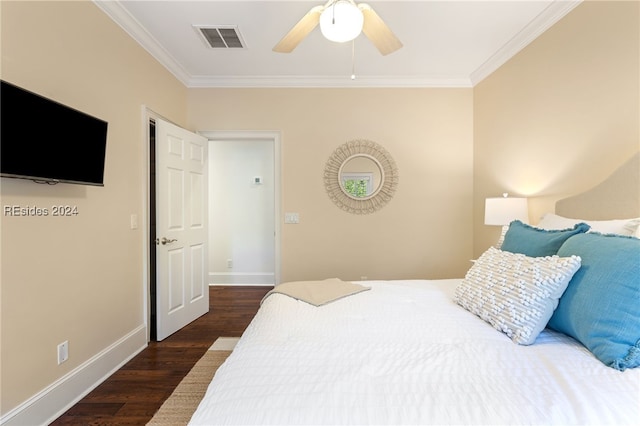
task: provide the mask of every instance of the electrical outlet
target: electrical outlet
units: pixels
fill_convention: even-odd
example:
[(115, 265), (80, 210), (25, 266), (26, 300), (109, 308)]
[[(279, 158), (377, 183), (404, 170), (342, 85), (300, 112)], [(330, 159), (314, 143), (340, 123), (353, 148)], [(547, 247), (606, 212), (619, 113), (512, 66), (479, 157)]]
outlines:
[(285, 224), (298, 224), (299, 222), (299, 213), (295, 212), (290, 212), (292, 213), (285, 213), (285, 221), (284, 219)]
[(58, 361), (58, 365), (62, 364), (64, 362), (68, 359), (69, 356), (68, 341), (64, 341), (57, 346)]
[(227, 267), (228, 269), (232, 269), (233, 267), (233, 261), (232, 259), (228, 259), (227, 262)]

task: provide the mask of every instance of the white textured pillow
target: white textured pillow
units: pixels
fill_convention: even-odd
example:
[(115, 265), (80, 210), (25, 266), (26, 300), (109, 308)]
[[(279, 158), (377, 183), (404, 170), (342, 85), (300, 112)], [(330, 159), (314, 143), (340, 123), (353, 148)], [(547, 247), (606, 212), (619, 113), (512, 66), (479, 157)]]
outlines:
[(547, 230), (572, 228), (576, 223), (586, 223), (591, 227), (589, 232), (596, 232), (604, 234), (615, 234), (629, 236), (638, 236), (640, 232), (640, 218), (605, 220), (588, 220), (568, 218), (551, 213), (546, 213), (536, 227)]
[(565, 257), (551, 256), (534, 258), (519, 254), (507, 252), (491, 247), (472, 265), (461, 283), (456, 289), (454, 300), (461, 306), (490, 324), (495, 328), (505, 334), (518, 344), (528, 345), (533, 343), (541, 331), (545, 328), (569, 282), (581, 265), (581, 258), (577, 256)]
[(492, 247), (494, 247), (498, 249), (501, 249), (502, 245), (504, 242), (505, 237), (510, 225), (503, 225), (501, 230), (501, 234), (499, 238), (497, 243)]

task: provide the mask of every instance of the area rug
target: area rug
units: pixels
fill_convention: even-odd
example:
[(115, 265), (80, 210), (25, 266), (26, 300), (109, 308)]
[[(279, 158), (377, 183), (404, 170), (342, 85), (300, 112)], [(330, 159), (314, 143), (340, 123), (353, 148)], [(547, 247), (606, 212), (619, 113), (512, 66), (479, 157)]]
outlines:
[(147, 424), (151, 426), (170, 426), (187, 425), (190, 419), (204, 395), (211, 380), (219, 367), (231, 353), (238, 338), (220, 337), (216, 341), (183, 379), (170, 396)]

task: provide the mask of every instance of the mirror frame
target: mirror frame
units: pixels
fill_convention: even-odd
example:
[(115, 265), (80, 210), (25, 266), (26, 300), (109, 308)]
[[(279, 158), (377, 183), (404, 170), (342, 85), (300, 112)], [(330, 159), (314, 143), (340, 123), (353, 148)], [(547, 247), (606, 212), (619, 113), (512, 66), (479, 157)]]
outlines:
[[(399, 175), (395, 161), (387, 151), (380, 145), (370, 140), (356, 139), (347, 142), (337, 148), (328, 159), (324, 171), (324, 181), (325, 189), (330, 199), (341, 209), (354, 214), (369, 214), (377, 211), (383, 207), (392, 199), (399, 182)], [(376, 163), (381, 170), (381, 182), (370, 196), (363, 198), (356, 198), (345, 192), (341, 183), (340, 172), (346, 162), (355, 157), (368, 157)]]

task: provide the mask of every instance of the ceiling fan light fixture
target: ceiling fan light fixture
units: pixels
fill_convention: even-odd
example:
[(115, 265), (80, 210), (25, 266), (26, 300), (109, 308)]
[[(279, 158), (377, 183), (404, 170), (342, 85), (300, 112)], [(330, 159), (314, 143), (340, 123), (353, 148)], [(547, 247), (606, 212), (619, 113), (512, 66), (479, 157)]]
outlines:
[(321, 31), (324, 37), (331, 41), (338, 42), (346, 42), (355, 39), (362, 31), (364, 20), (363, 12), (351, 1), (347, 0), (338, 0), (326, 7), (320, 16), (319, 22)]

